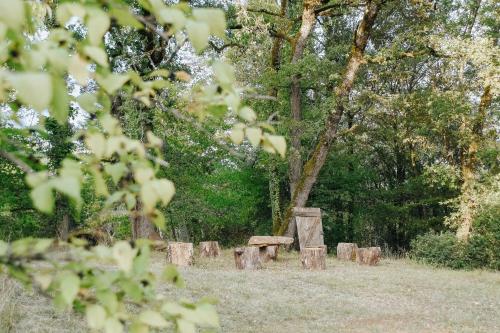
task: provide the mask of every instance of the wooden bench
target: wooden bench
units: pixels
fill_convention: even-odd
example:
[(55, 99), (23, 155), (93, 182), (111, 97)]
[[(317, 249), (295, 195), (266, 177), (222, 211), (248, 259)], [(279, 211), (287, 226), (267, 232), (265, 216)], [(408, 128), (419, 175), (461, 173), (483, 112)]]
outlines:
[(258, 247), (261, 260), (264, 262), (271, 260), (276, 260), (278, 255), (278, 250), (280, 245), (290, 245), (293, 243), (294, 239), (290, 237), (276, 236), (253, 236), (248, 240), (248, 245), (251, 246)]

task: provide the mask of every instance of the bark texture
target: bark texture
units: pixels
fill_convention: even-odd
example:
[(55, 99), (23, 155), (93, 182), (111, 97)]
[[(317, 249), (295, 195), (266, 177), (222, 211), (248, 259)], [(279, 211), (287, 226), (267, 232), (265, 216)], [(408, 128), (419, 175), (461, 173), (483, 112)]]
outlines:
[(262, 268), (262, 264), (260, 256), (260, 252), (259, 247), (249, 246), (251, 247), (243, 247), (234, 249), (234, 254), (235, 264), (237, 269), (253, 270)]
[(267, 246), (264, 246), (259, 248), (259, 252), (261, 260), (261, 262), (265, 263), (272, 260), (272, 261), (276, 261), (278, 256), (279, 245), (271, 245)]
[(313, 270), (322, 270), (326, 269), (326, 246), (321, 246), (319, 247), (307, 247), (302, 249), (300, 253), (301, 261), (302, 265), (304, 269)]
[(337, 250), (337, 257), (339, 260), (354, 261), (355, 261), (356, 257), (356, 249), (358, 249), (358, 247), (356, 243), (338, 243)]
[(169, 242), (167, 248), (167, 262), (180, 266), (191, 266), (194, 262), (194, 258), (193, 243)]
[(492, 101), (491, 87), (487, 86), (484, 90), (479, 105), (477, 114), (472, 124), (472, 133), (469, 145), (463, 151), (461, 158), (462, 190), (461, 215), (456, 235), (459, 240), (467, 241), (471, 233), (474, 216), (474, 212), (476, 208), (476, 204), (474, 196), (474, 185), (476, 181), (476, 177), (478, 166), (477, 152), (484, 138), (483, 131), (484, 124), (486, 117), (486, 112)]
[(200, 242), (199, 247), (200, 253), (200, 257), (218, 257), (220, 254), (220, 250), (219, 245), (217, 241), (207, 241), (203, 242)]
[[(290, 193), (294, 193), (302, 172), (301, 143), (301, 137), (302, 133), (301, 128), (302, 113), (301, 102), (301, 94), (300, 75), (296, 74), (292, 76), (291, 84), (290, 99), (291, 115), (292, 121), (290, 131), (289, 167)], [(314, 26), (316, 19), (316, 15), (315, 10), (321, 2), (315, 0), (304, 1), (302, 16), (301, 25), (292, 45), (293, 49), (291, 64), (296, 64), (303, 56), (307, 41)], [(290, 226), (287, 236), (294, 236), (296, 227), (292, 220)]]
[(372, 266), (377, 265), (381, 258), (381, 248), (379, 247), (370, 247), (368, 248), (357, 248), (356, 251), (356, 262), (361, 265), (368, 265)]
[(337, 135), (339, 124), (345, 109), (346, 104), (357, 74), (363, 62), (363, 58), (365, 49), (380, 6), (378, 1), (368, 1), (363, 17), (356, 30), (351, 51), (341, 83), (335, 90), (336, 98), (336, 103), (335, 108), (327, 118), (324, 130), (317, 142), (314, 150), (309, 159), (305, 164), (299, 180), (293, 193), (291, 202), (287, 209), (279, 234), (285, 234), (290, 235), (293, 230), (293, 207), (304, 207), (309, 196), (311, 190), (317, 179), (319, 173), (325, 162), (333, 142)]

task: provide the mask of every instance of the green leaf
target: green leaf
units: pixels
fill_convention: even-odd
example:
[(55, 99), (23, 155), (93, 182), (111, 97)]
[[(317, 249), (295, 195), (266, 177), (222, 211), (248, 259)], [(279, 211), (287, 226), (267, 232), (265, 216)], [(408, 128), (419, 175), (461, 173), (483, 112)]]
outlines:
[(58, 191), (64, 194), (77, 201), (77, 202), (81, 201), (80, 192), (80, 187), (81, 187), (79, 179), (72, 177), (65, 176), (67, 177), (58, 177), (50, 180), (51, 185)]
[(159, 198), (157, 193), (155, 190), (151, 181), (148, 181), (141, 186), (140, 195), (141, 200), (144, 206), (144, 210), (149, 213), (153, 211)]
[(131, 324), (130, 329), (130, 333), (149, 333), (149, 329), (148, 326), (139, 322), (135, 322)]
[(201, 53), (208, 45), (209, 32), (210, 32), (209, 26), (206, 23), (189, 20), (186, 25), (186, 30), (190, 41), (197, 53)]
[(175, 266), (173, 265), (167, 265), (162, 274), (162, 278), (165, 280), (174, 284), (178, 287), (180, 288), (184, 288), (185, 286), (185, 282)]
[(241, 108), (238, 113), (239, 117), (243, 119), (248, 122), (254, 122), (257, 118), (257, 116), (255, 112), (249, 107), (245, 106), (246, 107)]
[(85, 138), (85, 143), (86, 145), (96, 157), (97, 159), (101, 159), (104, 155), (106, 151), (106, 140), (103, 134), (99, 133), (94, 133), (92, 134), (88, 134)]
[(34, 275), (34, 281), (39, 285), (42, 290), (47, 290), (50, 286), (52, 282), (52, 277), (50, 274), (44, 273), (39, 272)]
[(31, 173), (26, 175), (26, 181), (30, 187), (35, 187), (46, 181), (48, 178), (48, 172), (44, 171), (40, 171), (42, 172)]
[(80, 107), (89, 113), (95, 113), (96, 109), (97, 98), (94, 94), (90, 93), (83, 93), (76, 98), (76, 102), (80, 105)]
[(246, 135), (252, 146), (257, 147), (260, 143), (262, 136), (262, 131), (260, 128), (250, 127), (248, 128), (246, 128)]
[(286, 154), (286, 141), (284, 137), (283, 136), (271, 135), (267, 135), (267, 138), (272, 145), (280, 155), (284, 158)]
[(0, 3), (0, 22), (4, 22), (7, 26), (15, 30), (19, 30), (22, 26), (26, 18), (25, 11), (24, 2), (20, 0), (2, 0)]
[(161, 314), (155, 311), (150, 310), (146, 310), (139, 314), (139, 320), (143, 323), (156, 328), (163, 328), (169, 326), (169, 323), (165, 320)]
[[(231, 87), (235, 80), (235, 75), (233, 67), (226, 63), (221, 61), (216, 61), (212, 66), (216, 78), (220, 85), (226, 88)], [(239, 104), (239, 98), (237, 102), (228, 103), (228, 105), (234, 108), (234, 104)]]
[(152, 181), (152, 186), (158, 195), (159, 199), (161, 200), (164, 205), (167, 205), (171, 200), (175, 193), (175, 187), (173, 182), (169, 180), (165, 179), (159, 179)]
[(84, 47), (84, 53), (88, 56), (98, 64), (104, 67), (108, 67), (108, 60), (106, 52), (101, 48), (96, 46), (88, 46)]
[(132, 210), (136, 205), (136, 199), (134, 195), (130, 193), (127, 193), (125, 199), (125, 200), (127, 207), (128, 210)]
[(153, 169), (149, 168), (138, 168), (134, 173), (134, 179), (140, 184), (145, 184), (145, 183), (150, 181), (154, 177), (154, 173)]
[(49, 238), (41, 238), (39, 239), (34, 239), (34, 244), (32, 244), (31, 251), (34, 254), (38, 254), (46, 252), (54, 242), (54, 240)]
[(17, 91), (17, 95), (21, 102), (31, 106), (38, 111), (42, 111), (48, 107), (52, 98), (53, 93), (51, 76), (45, 73), (29, 72), (20, 73), (10, 74), (8, 78), (13, 87)]
[(159, 11), (158, 16), (160, 23), (165, 24), (171, 24), (172, 26), (172, 32), (175, 32), (181, 30), (184, 26), (186, 22), (186, 20), (185, 16), (181, 10), (173, 8), (164, 8)]
[(166, 225), (165, 217), (164, 216), (157, 208), (153, 213), (154, 213), (152, 218), (154, 225), (160, 229), (160, 230), (164, 230)]
[(219, 327), (219, 319), (215, 307), (211, 304), (206, 303), (202, 303), (197, 305), (195, 312), (196, 324), (201, 326), (214, 327)]
[(104, 168), (107, 174), (110, 175), (114, 183), (117, 184), (126, 172), (128, 170), (127, 166), (123, 163), (115, 163), (113, 164), (106, 164)]
[(69, 112), (69, 103), (70, 101), (66, 84), (65, 80), (61, 77), (53, 76), (52, 79), (53, 91), (53, 95), (51, 105), (51, 115), (56, 119), (59, 124), (64, 124), (67, 120)]
[(110, 24), (110, 20), (108, 16), (104, 11), (97, 9), (92, 9), (88, 11), (87, 25), (88, 31), (88, 39), (92, 45), (100, 45), (102, 41), (104, 34), (108, 31)]
[(84, 60), (77, 53), (70, 58), (70, 61), (68, 67), (68, 73), (75, 79), (78, 84), (85, 86), (88, 82), (90, 78), (90, 73), (88, 70), (89, 63)]
[(123, 331), (123, 326), (117, 318), (108, 318), (105, 323), (104, 330), (105, 333), (122, 333)]
[(98, 75), (96, 77), (97, 81), (106, 92), (111, 95), (113, 94), (119, 89), (130, 79), (128, 75), (124, 74), (110, 74), (105, 77)]
[(225, 36), (226, 21), (224, 12), (220, 9), (208, 8), (194, 8), (193, 11), (193, 15), (198, 21), (202, 21), (210, 26), (210, 33), (221, 38)]
[(195, 324), (190, 321), (185, 320), (181, 318), (180, 318), (176, 320), (177, 326), (177, 331), (180, 333), (196, 333), (196, 329)]
[(83, 16), (84, 18), (86, 12), (84, 7), (77, 3), (64, 3), (57, 6), (56, 15), (57, 21), (62, 25), (60, 26), (65, 26), (68, 21), (73, 17), (78, 17), (83, 19)]
[(118, 264), (119, 268), (125, 272), (129, 272), (131, 269), (133, 264), (133, 260), (136, 255), (137, 251), (136, 249), (132, 249), (129, 243), (125, 241), (120, 241), (115, 244), (112, 249), (113, 257)]
[(107, 309), (109, 313), (115, 313), (118, 309), (119, 304), (118, 301), (116, 294), (112, 291), (108, 289), (106, 290), (101, 290), (96, 293), (96, 296), (99, 302)]
[(137, 20), (131, 12), (127, 9), (115, 8), (111, 8), (110, 13), (117, 21), (120, 25), (134, 28), (139, 29), (143, 28), (143, 24)]
[(80, 285), (80, 279), (74, 274), (69, 272), (64, 274), (60, 277), (60, 289), (61, 295), (63, 299), (67, 305), (72, 305), (73, 302), (78, 292)]
[(95, 304), (93, 305), (88, 305), (86, 309), (86, 317), (89, 328), (96, 330), (98, 330), (104, 327), (106, 318), (106, 314), (105, 310), (102, 306)]
[(40, 211), (48, 214), (52, 212), (54, 205), (54, 200), (52, 186), (48, 183), (44, 183), (37, 186), (30, 192), (30, 196), (36, 209)]
[(231, 130), (230, 137), (233, 143), (238, 145), (242, 143), (244, 138), (244, 133), (243, 129), (239, 128), (234, 128)]
[(8, 243), (4, 242), (5, 241), (0, 240), (0, 257), (5, 256), (7, 255), (8, 251)]

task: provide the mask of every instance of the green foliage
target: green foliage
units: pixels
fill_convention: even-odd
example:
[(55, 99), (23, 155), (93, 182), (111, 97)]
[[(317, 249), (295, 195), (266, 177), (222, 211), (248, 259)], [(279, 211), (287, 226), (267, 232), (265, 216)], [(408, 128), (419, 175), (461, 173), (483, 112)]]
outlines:
[[(195, 327), (216, 328), (220, 325), (213, 304), (203, 299), (195, 303), (189, 302), (175, 303), (157, 296), (156, 292), (157, 284), (163, 282), (171, 283), (182, 287), (183, 281), (175, 267), (169, 265), (159, 277), (149, 271), (150, 251), (150, 244), (146, 241), (137, 242), (133, 248), (128, 242), (118, 242), (111, 248), (99, 246), (87, 250), (83, 247), (84, 243), (69, 248), (70, 254), (74, 259), (68, 262), (53, 260), (54, 253), (47, 250), (53, 245), (52, 239), (37, 239), (25, 238), (8, 244), (0, 240), (0, 270), (6, 269), (10, 275), (27, 284), (32, 284), (48, 295), (53, 296), (55, 306), (62, 309), (73, 309), (77, 311), (85, 311), (88, 327), (93, 330), (109, 332), (123, 332), (127, 326), (131, 332), (143, 332), (151, 328), (163, 328), (175, 323), (178, 332), (187, 332), (182, 327), (197, 328)], [(102, 262), (118, 266), (118, 270), (109, 270), (102, 266)], [(41, 270), (36, 261), (43, 261), (47, 264)]]
[(411, 243), (411, 247), (410, 256), (416, 260), (428, 264), (456, 269), (474, 269), (483, 268), (495, 270), (500, 270), (500, 254), (498, 250), (500, 247), (500, 223), (498, 223), (500, 215), (496, 212), (495, 220), (490, 217), (480, 217), (477, 221), (476, 228), (467, 242), (459, 241), (456, 237), (454, 233), (446, 232), (441, 234), (431, 233), (417, 236)]

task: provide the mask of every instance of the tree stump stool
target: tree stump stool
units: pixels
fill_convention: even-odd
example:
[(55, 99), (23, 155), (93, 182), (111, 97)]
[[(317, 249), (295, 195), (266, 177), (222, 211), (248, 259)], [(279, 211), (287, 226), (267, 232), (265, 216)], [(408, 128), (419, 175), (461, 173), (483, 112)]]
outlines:
[(368, 265), (372, 266), (377, 264), (380, 260), (381, 256), (381, 248), (379, 247), (371, 247), (367, 248), (360, 248), (356, 249), (356, 262), (361, 265)]
[(305, 247), (300, 251), (301, 262), (304, 269), (315, 270), (326, 270), (326, 256), (327, 250), (325, 244), (324, 246), (312, 247)]
[(259, 247), (255, 247), (245, 247), (235, 248), (234, 252), (235, 264), (237, 269), (246, 269), (248, 270), (259, 269), (262, 267), (261, 263), (260, 252)]
[(279, 245), (269, 245), (267, 246), (259, 247), (259, 254), (263, 263), (267, 262), (271, 260), (273, 261), (277, 260)]
[(200, 257), (218, 257), (220, 254), (220, 250), (219, 245), (217, 241), (203, 241), (205, 242), (200, 242), (199, 247), (200, 253)]
[(173, 242), (169, 242), (167, 246), (167, 262), (180, 266), (189, 266), (193, 264), (194, 252), (193, 247), (193, 243)]
[(337, 257), (339, 260), (354, 261), (355, 261), (356, 257), (356, 250), (358, 247), (356, 243), (338, 243), (337, 250)]

